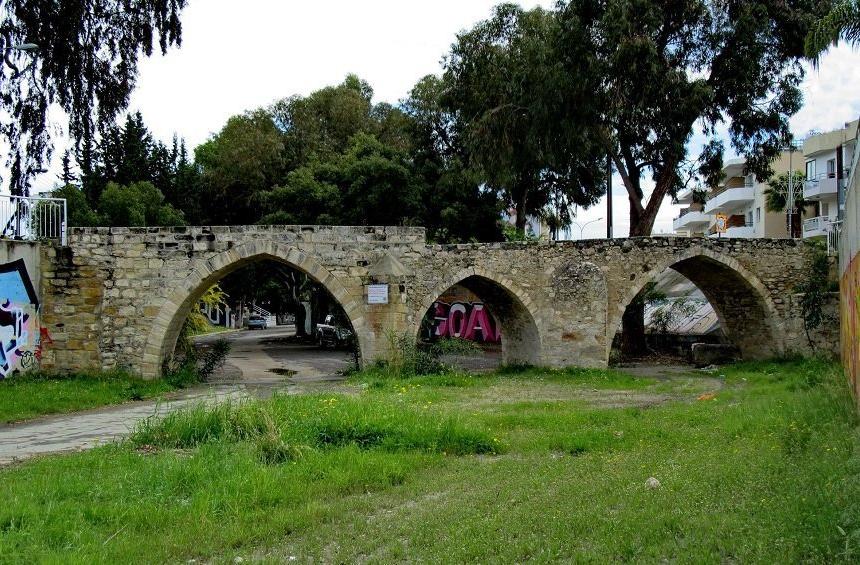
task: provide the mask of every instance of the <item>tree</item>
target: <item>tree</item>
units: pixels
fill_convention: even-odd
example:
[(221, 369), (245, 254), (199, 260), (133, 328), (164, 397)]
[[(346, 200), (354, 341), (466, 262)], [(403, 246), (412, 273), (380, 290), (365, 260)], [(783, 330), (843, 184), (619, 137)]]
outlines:
[(822, 54), (841, 39), (853, 45), (860, 43), (860, 0), (838, 0), (827, 14), (813, 24), (805, 41), (805, 47), (806, 55), (817, 65)]
[(0, 136), (9, 146), (7, 163), (11, 171), (9, 182), (12, 194), (28, 194), (30, 181), (51, 157), (53, 129), (48, 120), (48, 108), (57, 104), (68, 117), (68, 134), (78, 147), (93, 139), (98, 128), (111, 123), (119, 113), (126, 108), (136, 83), (138, 62), (141, 56), (150, 56), (156, 47), (164, 54), (169, 47), (181, 43), (180, 13), (187, 0), (122, 1), (118, 0), (65, 0), (61, 2), (20, 0), (7, 0), (0, 8), (0, 43), (4, 47), (26, 43), (37, 43), (40, 49), (35, 53), (16, 50), (5, 51), (0, 62), (0, 111), (15, 118), (0, 122)]
[(306, 97), (294, 96), (276, 102), (269, 110), (271, 118), (283, 135), (286, 165), (291, 169), (307, 164), (312, 161), (325, 162), (333, 156), (344, 153), (348, 149), (350, 138), (359, 133), (377, 133), (379, 123), (375, 123), (372, 101), (373, 91), (369, 84), (354, 75), (348, 75), (341, 85), (320, 89)]
[(800, 216), (805, 212), (807, 207), (814, 206), (814, 202), (805, 200), (803, 192), (805, 174), (800, 171), (794, 171), (790, 178), (788, 173), (779, 174), (768, 181), (768, 188), (764, 191), (766, 199), (766, 210), (773, 212), (788, 212), (789, 187), (793, 185), (793, 195), (794, 199), (793, 210), (790, 218), (789, 237), (801, 238)]
[(528, 215), (541, 213), (553, 191), (563, 193), (572, 204), (587, 206), (593, 204), (603, 193), (603, 170), (588, 165), (598, 158), (597, 145), (588, 141), (579, 128), (560, 128), (562, 89), (569, 89), (571, 97), (583, 94), (582, 89), (560, 72), (560, 66), (553, 61), (556, 37), (560, 32), (555, 14), (538, 8), (527, 12), (512, 4), (503, 4), (495, 8), (490, 19), (459, 35), (445, 63), (445, 104), (454, 115), (469, 155), (469, 163), (479, 171), (485, 183), (501, 194), (516, 210), (516, 228), (523, 231)]
[(180, 140), (175, 155), (171, 188), (165, 194), (165, 201), (182, 211), (188, 221), (193, 225), (199, 225), (203, 220), (202, 188), (200, 170), (196, 163), (190, 161), (184, 140)]
[[(649, 236), (664, 198), (675, 193), (696, 175), (713, 186), (721, 175), (723, 145), (716, 128), (726, 123), (732, 147), (746, 158), (746, 172), (762, 179), (772, 176), (771, 163), (791, 136), (787, 119), (802, 106), (798, 86), (804, 74), (799, 62), (803, 55), (804, 37), (819, 3), (810, 0), (787, 3), (775, 0), (731, 2), (697, 0), (645, 1), (637, 0), (573, 1), (560, 8), (560, 32), (555, 59), (563, 63), (567, 76), (593, 92), (585, 113), (579, 92), (565, 104), (568, 111), (561, 120), (568, 127), (586, 130), (591, 139), (602, 145), (622, 179), (630, 200), (631, 236)], [(686, 150), (697, 124), (707, 140), (701, 153), (691, 161)], [(654, 187), (646, 201), (643, 179), (649, 177)]]
[(205, 222), (223, 225), (256, 223), (260, 217), (258, 205), (261, 194), (275, 186), (284, 174), (284, 144), (281, 131), (277, 128), (270, 114), (263, 109), (237, 116), (231, 117), (221, 131), (195, 150), (196, 162), (200, 168), (201, 174), (203, 207), (201, 218)]
[(483, 186), (480, 174), (466, 165), (466, 150), (456, 127), (455, 114), (443, 105), (445, 83), (436, 75), (429, 75), (418, 81), (402, 105), (403, 112), (410, 118), (409, 125), (412, 140), (411, 159), (421, 186), (422, 200), (424, 205), (420, 224), (426, 227), (428, 240), (453, 243), (473, 241), (498, 241), (502, 239), (500, 216), (504, 206), (496, 192)]
[(72, 170), (72, 160), (70, 151), (66, 150), (63, 155), (62, 162), (62, 171), (59, 177), (64, 186), (74, 183), (78, 178)]
[(164, 202), (164, 195), (154, 186), (148, 182), (139, 182), (124, 186), (111, 182), (102, 193), (99, 202), (99, 210), (102, 222), (108, 226), (177, 226), (185, 224), (182, 213)]
[(76, 186), (72, 184), (66, 184), (66, 185), (53, 191), (51, 195), (54, 198), (62, 198), (66, 200), (67, 212), (67, 224), (70, 226), (79, 227), (96, 226), (100, 224), (100, 219), (98, 215), (90, 206), (84, 193)]
[(419, 188), (407, 154), (383, 143), (370, 134), (357, 134), (350, 141), (350, 146), (342, 161), (340, 170), (341, 218), (347, 225), (393, 225), (418, 223), (421, 205)]
[(339, 187), (327, 179), (331, 167), (313, 166), (303, 166), (287, 174), (285, 182), (262, 194), (260, 199), (267, 214), (259, 221), (264, 224), (334, 224), (338, 223), (341, 205)]

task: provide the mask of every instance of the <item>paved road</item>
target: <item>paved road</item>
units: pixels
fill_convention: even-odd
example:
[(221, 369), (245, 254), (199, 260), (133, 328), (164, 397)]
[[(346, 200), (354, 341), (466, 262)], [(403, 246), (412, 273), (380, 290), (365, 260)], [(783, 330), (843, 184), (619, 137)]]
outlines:
[(295, 339), (295, 327), (290, 325), (262, 330), (246, 330), (221, 334), (215, 334), (198, 338), (197, 344), (206, 345), (220, 339), (225, 339), (231, 343), (231, 349), (225, 363), (225, 367), (214, 376), (214, 380), (220, 383), (231, 383), (240, 382), (247, 385), (285, 383), (285, 375), (287, 384), (296, 384), (324, 380), (341, 380), (340, 373), (349, 367), (353, 359), (348, 351), (324, 349), (312, 344), (302, 343)]
[(277, 391), (293, 394), (327, 391), (352, 392), (337, 372), (349, 366), (350, 356), (344, 351), (321, 350), (314, 346), (300, 344), (291, 339), (294, 333), (293, 327), (255, 331), (244, 331), (205, 337), (197, 340), (204, 345), (218, 339), (228, 339), (232, 345), (225, 367), (215, 375), (211, 384), (184, 391), (161, 401), (137, 402), (72, 414), (47, 417), (27, 423), (0, 426), (0, 465), (41, 454), (86, 449), (124, 436), (141, 421), (151, 416), (160, 417), (190, 404), (219, 402), (228, 399), (265, 398)]

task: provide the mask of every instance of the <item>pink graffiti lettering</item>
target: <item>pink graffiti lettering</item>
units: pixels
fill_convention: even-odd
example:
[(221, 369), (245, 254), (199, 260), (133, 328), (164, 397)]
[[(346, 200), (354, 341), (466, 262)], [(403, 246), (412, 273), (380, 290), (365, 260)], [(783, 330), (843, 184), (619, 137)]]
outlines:
[(500, 329), (482, 303), (463, 303), (459, 302), (450, 304), (438, 301), (432, 305), (433, 318), (435, 327), (434, 336), (441, 338), (459, 338), (471, 341), (498, 342), (502, 339)]

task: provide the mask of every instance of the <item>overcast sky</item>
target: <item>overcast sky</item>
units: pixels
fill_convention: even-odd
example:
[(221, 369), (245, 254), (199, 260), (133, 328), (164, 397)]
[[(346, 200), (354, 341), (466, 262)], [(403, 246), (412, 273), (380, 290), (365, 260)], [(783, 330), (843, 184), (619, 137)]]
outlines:
[[(431, 2), (408, 0), (316, 0), (311, 2), (288, 0), (191, 0), (183, 15), (183, 47), (142, 62), (137, 89), (132, 98), (130, 110), (140, 110), (153, 133), (167, 143), (176, 132), (193, 148), (222, 126), (230, 116), (293, 94), (306, 94), (325, 86), (339, 83), (349, 73), (357, 74), (373, 86), (376, 100), (394, 103), (403, 98), (421, 76), (441, 72), (440, 62), (459, 32), (486, 18), (498, 0), (436, 0)], [(811, 129), (824, 130), (835, 129), (860, 115), (860, 54), (842, 46), (823, 58), (820, 69), (809, 72), (803, 87), (805, 106), (791, 121), (794, 133), (801, 136)], [(627, 197), (616, 180), (615, 213), (616, 236), (627, 234)], [(654, 232), (669, 232), (678, 208), (667, 203), (662, 209)], [(605, 202), (590, 210), (580, 212), (579, 223), (606, 216)], [(602, 237), (606, 231), (603, 219), (586, 227), (585, 236)], [(37, 180), (35, 190), (48, 190), (56, 183), (56, 173)], [(551, 6), (553, 1), (520, 2), (524, 7)]]

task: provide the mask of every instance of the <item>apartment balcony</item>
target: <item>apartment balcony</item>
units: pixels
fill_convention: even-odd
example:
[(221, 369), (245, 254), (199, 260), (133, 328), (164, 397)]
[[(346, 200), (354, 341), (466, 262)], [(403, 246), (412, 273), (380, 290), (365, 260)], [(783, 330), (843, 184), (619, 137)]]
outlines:
[[(803, 189), (804, 199), (813, 201), (837, 195), (838, 191), (838, 180), (833, 172), (829, 174), (825, 173), (817, 176), (816, 178), (805, 180)], [(847, 171), (845, 176), (847, 179)]]
[(711, 215), (718, 213), (728, 213), (733, 212), (752, 203), (755, 195), (755, 187), (752, 185), (746, 185), (741, 187), (728, 188), (708, 199), (704, 208), (704, 213)]
[(710, 217), (702, 211), (691, 211), (688, 209), (681, 210), (681, 215), (673, 221), (673, 229), (676, 231), (682, 230), (703, 231), (707, 227), (710, 222)]
[(724, 237), (731, 238), (751, 238), (755, 237), (754, 228), (753, 224), (748, 224), (750, 225), (728, 227)]
[(833, 223), (836, 219), (835, 217), (827, 216), (821, 216), (807, 219), (803, 223), (803, 238), (826, 238), (833, 228)]

